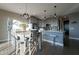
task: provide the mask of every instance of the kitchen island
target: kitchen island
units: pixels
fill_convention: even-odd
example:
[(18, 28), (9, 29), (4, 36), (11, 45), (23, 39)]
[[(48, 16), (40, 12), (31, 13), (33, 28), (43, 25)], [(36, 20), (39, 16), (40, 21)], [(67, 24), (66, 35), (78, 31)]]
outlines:
[(56, 45), (62, 46), (63, 48), (64, 44), (63, 45), (64, 37), (64, 32), (62, 31), (54, 31), (48, 30), (50, 31), (43, 31), (42, 34), (42, 41), (46, 41)]

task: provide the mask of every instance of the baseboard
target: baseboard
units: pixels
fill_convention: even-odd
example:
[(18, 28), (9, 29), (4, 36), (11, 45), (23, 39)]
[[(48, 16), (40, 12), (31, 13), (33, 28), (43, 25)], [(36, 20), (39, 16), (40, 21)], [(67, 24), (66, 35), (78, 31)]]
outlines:
[(8, 42), (7, 40), (0, 40), (0, 44)]
[[(49, 42), (49, 43), (53, 44), (55, 42), (52, 41), (43, 39), (43, 41)], [(63, 44), (56, 42), (55, 43), (55, 44), (63, 47)]]
[(71, 37), (68, 38), (71, 39), (79, 40), (79, 38)]

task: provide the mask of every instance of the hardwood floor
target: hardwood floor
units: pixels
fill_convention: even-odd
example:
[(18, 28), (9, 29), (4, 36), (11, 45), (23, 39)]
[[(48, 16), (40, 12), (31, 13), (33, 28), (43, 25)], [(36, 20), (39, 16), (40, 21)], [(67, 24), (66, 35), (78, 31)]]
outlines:
[(67, 46), (65, 47), (63, 47), (55, 45), (54, 46), (51, 44), (47, 42), (43, 42), (42, 49), (41, 51), (37, 50), (39, 51), (35, 54), (40, 55), (79, 55), (79, 41), (74, 40), (70, 39), (68, 48)]

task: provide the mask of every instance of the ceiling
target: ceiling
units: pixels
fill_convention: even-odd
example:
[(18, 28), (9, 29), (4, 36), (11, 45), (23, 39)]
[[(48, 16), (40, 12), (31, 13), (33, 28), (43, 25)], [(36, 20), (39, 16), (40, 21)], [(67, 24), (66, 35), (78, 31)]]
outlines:
[[(1, 9), (12, 12), (20, 14), (27, 13), (31, 15), (32, 15), (36, 16), (40, 18), (44, 18), (45, 14), (47, 17), (54, 15), (55, 11), (54, 5), (55, 6), (56, 5), (57, 6), (56, 9), (56, 14), (59, 15), (65, 15), (75, 12), (79, 12), (79, 4), (75, 3), (56, 3), (58, 4), (50, 3), (0, 3), (0, 9)], [(43, 11), (46, 10), (46, 13)]]

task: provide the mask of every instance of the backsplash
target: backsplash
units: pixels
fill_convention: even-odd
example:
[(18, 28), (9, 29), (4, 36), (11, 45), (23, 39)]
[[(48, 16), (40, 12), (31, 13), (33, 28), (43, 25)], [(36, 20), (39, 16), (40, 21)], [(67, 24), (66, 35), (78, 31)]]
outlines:
[[(56, 19), (50, 18), (52, 19), (48, 19), (44, 21), (41, 22), (43, 23), (39, 25), (42, 27), (44, 27), (44, 30), (49, 30), (58, 31), (59, 27), (58, 24), (58, 20)], [(49, 25), (47, 29), (46, 24), (50, 24)]]

